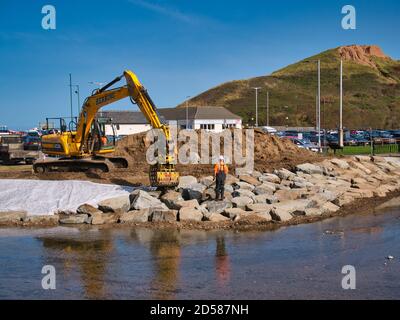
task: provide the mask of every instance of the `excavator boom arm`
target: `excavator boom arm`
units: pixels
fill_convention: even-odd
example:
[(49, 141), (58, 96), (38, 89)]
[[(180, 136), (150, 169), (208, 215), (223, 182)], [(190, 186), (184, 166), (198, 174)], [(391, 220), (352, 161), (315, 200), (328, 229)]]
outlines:
[[(155, 105), (144, 87), (140, 82), (135, 74), (131, 71), (128, 70), (124, 72), (123, 76), (118, 77), (102, 88), (98, 90), (91, 96), (86, 99), (78, 120), (77, 132), (75, 138), (75, 143), (82, 143), (88, 135), (91, 129), (91, 125), (95, 118), (98, 111), (105, 106), (127, 97), (130, 96), (132, 102), (136, 103), (141, 111), (144, 115), (149, 123), (153, 128), (163, 130), (167, 141), (170, 141), (171, 137), (169, 127), (162, 122)], [(124, 75), (127, 85), (118, 88), (106, 90), (111, 86), (121, 80)]]

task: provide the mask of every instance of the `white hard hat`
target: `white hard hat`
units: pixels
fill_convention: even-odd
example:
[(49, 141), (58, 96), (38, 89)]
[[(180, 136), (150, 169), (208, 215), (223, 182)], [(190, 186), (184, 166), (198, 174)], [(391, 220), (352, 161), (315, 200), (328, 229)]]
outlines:
[(224, 160), (224, 156), (221, 155), (219, 158), (219, 160), (225, 161)]

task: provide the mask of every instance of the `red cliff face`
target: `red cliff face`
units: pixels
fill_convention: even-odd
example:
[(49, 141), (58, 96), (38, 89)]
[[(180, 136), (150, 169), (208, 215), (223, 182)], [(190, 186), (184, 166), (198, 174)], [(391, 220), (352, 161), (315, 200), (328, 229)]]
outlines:
[(343, 46), (338, 49), (340, 57), (346, 61), (353, 61), (360, 64), (365, 65), (376, 68), (376, 65), (372, 58), (375, 57), (386, 59), (390, 59), (390, 57), (384, 54), (384, 53), (380, 47), (373, 45), (369, 46), (369, 45), (362, 46), (358, 45), (353, 45), (349, 46)]

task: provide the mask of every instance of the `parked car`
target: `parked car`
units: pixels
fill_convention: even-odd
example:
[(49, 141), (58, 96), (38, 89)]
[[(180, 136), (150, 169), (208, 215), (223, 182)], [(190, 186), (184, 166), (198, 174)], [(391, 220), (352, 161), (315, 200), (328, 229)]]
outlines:
[(264, 126), (261, 128), (264, 132), (272, 134), (276, 134), (277, 132), (278, 131), (274, 128), (269, 126)]
[(24, 150), (40, 150), (41, 146), (41, 139), (39, 138), (41, 137), (28, 135), (23, 137), (23, 144)]
[(300, 148), (306, 149), (314, 152), (318, 152), (319, 150), (318, 146), (310, 141), (311, 140), (303, 139), (290, 139), (292, 142)]

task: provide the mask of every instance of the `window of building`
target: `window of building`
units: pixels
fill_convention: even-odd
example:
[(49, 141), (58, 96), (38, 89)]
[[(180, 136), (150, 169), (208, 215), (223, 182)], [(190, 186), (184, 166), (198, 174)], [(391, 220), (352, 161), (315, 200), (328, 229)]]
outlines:
[(215, 124), (200, 124), (200, 129), (213, 130), (215, 130)]
[(223, 124), (222, 127), (224, 129), (236, 128), (236, 124)]

